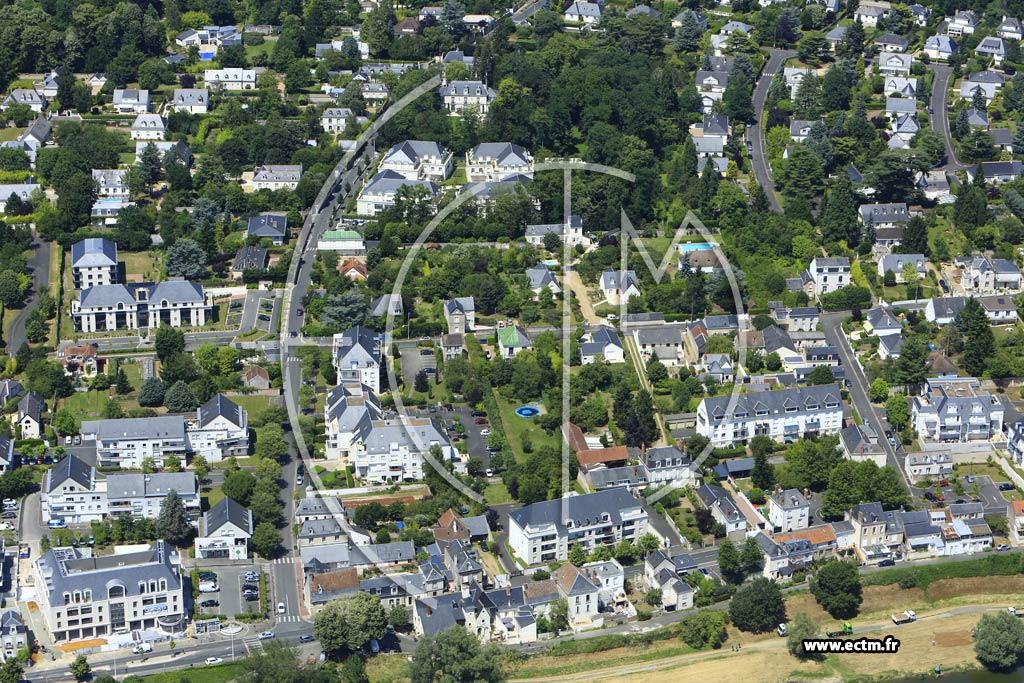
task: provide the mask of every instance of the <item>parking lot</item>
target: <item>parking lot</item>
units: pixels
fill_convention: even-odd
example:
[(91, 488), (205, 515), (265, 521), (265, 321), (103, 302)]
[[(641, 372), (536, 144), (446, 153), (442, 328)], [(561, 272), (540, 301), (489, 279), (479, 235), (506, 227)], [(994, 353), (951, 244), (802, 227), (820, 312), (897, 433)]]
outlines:
[[(460, 439), (459, 434), (465, 439), (468, 455), (482, 459), (486, 468), (490, 465), (490, 454), (487, 450), (487, 437), (481, 433), (491, 428), (490, 419), (485, 417), (485, 424), (476, 424), (477, 419), (471, 415), (471, 410), (466, 404), (453, 404), (453, 411), (436, 405), (432, 407), (419, 407), (408, 410), (411, 415), (436, 418), (442, 427), (447, 430), (454, 443), (458, 443)], [(460, 423), (464, 429), (460, 432), (457, 427)], [(455, 429), (448, 428), (455, 425)]]
[[(403, 379), (406, 384), (414, 384), (416, 373), (426, 368), (436, 368), (437, 365), (433, 347), (422, 349), (410, 346), (401, 346), (402, 369)], [(428, 378), (431, 382), (435, 381), (435, 374), (428, 374)], [(421, 351), (429, 351), (429, 354), (421, 354)]]
[(251, 564), (242, 566), (221, 566), (201, 569), (200, 571), (211, 571), (217, 575), (220, 590), (215, 593), (200, 593), (198, 599), (199, 603), (210, 599), (219, 600), (219, 607), (200, 608), (201, 613), (210, 615), (221, 614), (232, 616), (241, 613), (259, 611), (260, 601), (245, 601), (242, 596), (242, 587), (245, 582), (243, 578), (245, 572), (255, 570)]
[[(963, 488), (963, 493), (958, 495), (955, 486), (954, 478), (950, 477), (947, 481), (948, 486), (938, 486), (943, 500), (939, 501), (936, 486), (927, 489), (920, 487), (915, 487), (915, 493), (928, 504), (941, 503), (942, 506), (960, 502), (981, 502), (987, 512), (1005, 509), (1008, 501), (991, 477), (986, 475), (969, 476), (963, 476), (959, 478)], [(941, 483), (936, 481), (936, 485)]]

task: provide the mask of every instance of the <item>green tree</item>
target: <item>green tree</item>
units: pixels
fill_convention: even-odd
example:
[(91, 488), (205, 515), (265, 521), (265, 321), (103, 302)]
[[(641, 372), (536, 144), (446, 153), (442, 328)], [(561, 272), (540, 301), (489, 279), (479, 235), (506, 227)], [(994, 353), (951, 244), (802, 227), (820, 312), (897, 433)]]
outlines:
[(54, 428), (59, 435), (65, 436), (78, 434), (80, 429), (80, 422), (77, 416), (68, 408), (64, 406), (57, 411), (54, 420)]
[(147, 188), (158, 182), (163, 177), (163, 166), (159, 151), (154, 143), (151, 142), (146, 144), (139, 156), (136, 167)]
[(699, 42), (703, 32), (698, 23), (694, 12), (691, 10), (684, 12), (679, 26), (676, 30), (673, 41), (673, 46), (676, 51), (683, 52), (691, 52), (696, 51), (699, 47)]
[(821, 114), (821, 85), (817, 76), (812, 73), (806, 75), (800, 82), (793, 102), (794, 114), (802, 120), (817, 120)]
[(730, 540), (726, 539), (719, 545), (718, 560), (718, 564), (723, 577), (731, 583), (738, 584), (742, 582), (745, 576), (740, 555), (735, 546)]
[(6, 660), (0, 668), (0, 683), (19, 683), (23, 680), (24, 668), (20, 659), (20, 652), (18, 657), (13, 657)]
[(908, 401), (903, 394), (895, 394), (886, 400), (886, 409), (887, 419), (897, 431), (901, 431), (909, 424), (910, 418), (910, 413)]
[(822, 106), (827, 111), (844, 111), (850, 108), (850, 81), (845, 70), (833, 63), (826, 72), (822, 80)]
[(725, 614), (721, 611), (702, 610), (695, 614), (685, 617), (680, 623), (679, 631), (681, 640), (691, 647), (698, 649), (709, 647), (713, 649), (719, 649), (728, 637)]
[(785, 607), (779, 587), (774, 581), (760, 577), (755, 579), (746, 587), (738, 591), (730, 604), (729, 613), (733, 624), (742, 631), (757, 633), (770, 632), (786, 620)]
[(169, 388), (165, 395), (164, 403), (170, 413), (193, 411), (198, 406), (198, 402), (189, 385), (182, 381), (178, 381)]
[(975, 651), (979, 661), (990, 671), (1008, 671), (1019, 665), (1024, 659), (1024, 623), (1018, 618), (1004, 611), (994, 614), (984, 614), (976, 627), (975, 638)]
[(900, 247), (901, 253), (914, 254), (924, 254), (926, 257), (930, 255), (930, 249), (928, 239), (928, 229), (927, 224), (924, 219), (919, 216), (913, 216), (905, 228)]
[(88, 680), (91, 676), (92, 671), (85, 655), (78, 655), (69, 666), (69, 671), (74, 678), (78, 681), (83, 681)]
[(257, 430), (257, 440), (254, 453), (257, 457), (264, 458), (278, 459), (284, 456), (288, 453), (288, 445), (285, 439), (284, 431), (279, 423), (271, 423), (262, 427)]
[(198, 280), (202, 278), (206, 270), (206, 254), (200, 246), (193, 239), (183, 238), (176, 241), (168, 248), (165, 259), (165, 269), (170, 276), (180, 276), (190, 280)]
[(769, 491), (775, 481), (775, 477), (774, 466), (768, 460), (768, 454), (770, 452), (755, 452), (754, 459), (754, 466), (751, 475), (752, 482), (754, 486), (762, 490)]
[(586, 563), (587, 559), (587, 553), (578, 543), (572, 545), (568, 553), (568, 561), (575, 566), (579, 567)]
[(172, 489), (167, 495), (162, 503), (160, 512), (155, 524), (156, 529), (161, 538), (172, 543), (177, 547), (185, 547), (191, 541), (193, 529), (185, 510), (183, 502), (177, 492)]
[(743, 546), (740, 558), (743, 571), (747, 574), (752, 574), (760, 572), (763, 568), (764, 564), (764, 554), (754, 538), (748, 537)]
[(957, 228), (969, 234), (972, 229), (985, 224), (988, 220), (987, 197), (982, 189), (972, 183), (962, 186), (954, 204), (954, 222)]
[(414, 390), (421, 393), (425, 393), (429, 392), (430, 387), (427, 373), (423, 370), (421, 370), (416, 373), (414, 380)]
[(280, 548), (282, 541), (281, 535), (272, 523), (266, 522), (257, 525), (250, 541), (252, 549), (261, 556), (265, 558), (271, 557)]
[(818, 626), (810, 615), (805, 612), (798, 612), (787, 625), (787, 647), (790, 653), (800, 659), (816, 659), (822, 656), (817, 653), (810, 653), (804, 650), (803, 641), (817, 638), (821, 634)]
[(846, 619), (856, 615), (862, 600), (860, 576), (856, 566), (849, 562), (832, 560), (821, 567), (811, 580), (811, 591), (819, 604), (835, 618)]
[(889, 386), (884, 378), (879, 377), (871, 382), (869, 389), (869, 399), (873, 402), (880, 403), (886, 400), (889, 395)]
[(224, 495), (244, 506), (248, 504), (253, 493), (253, 489), (256, 483), (256, 478), (248, 471), (239, 469), (228, 472), (225, 476), (222, 488)]
[(785, 194), (789, 196), (810, 200), (821, 191), (824, 185), (824, 170), (819, 157), (805, 145), (796, 143), (790, 151), (789, 157), (782, 162), (778, 179)]
[(723, 95), (722, 104), (723, 111), (734, 121), (748, 122), (753, 118), (754, 110), (752, 99), (752, 88), (750, 82), (744, 78), (730, 78), (729, 82)]
[(153, 376), (145, 380), (140, 388), (138, 396), (138, 402), (141, 407), (158, 407), (163, 405), (164, 399), (167, 389), (166, 383), (158, 377)]
[(404, 631), (410, 626), (411, 622), (409, 611), (404, 605), (397, 604), (388, 612), (388, 622), (391, 627), (397, 631)]
[(154, 335), (154, 346), (158, 359), (163, 362), (173, 355), (184, 353), (185, 349), (184, 331), (167, 326), (161, 326), (156, 331)]
[(455, 625), (434, 637), (428, 635), (421, 637), (412, 658), (409, 668), (411, 683), (452, 683), (470, 680), (474, 683), (503, 683), (506, 679), (500, 660), (500, 655), (495, 645), (481, 646), (479, 639), (462, 626)]
[(388, 623), (387, 616), (378, 596), (363, 592), (357, 592), (352, 596), (330, 601), (318, 612), (314, 620), (314, 631), (324, 650), (331, 656), (336, 658), (344, 653), (353, 653), (372, 639), (381, 639), (385, 635)]
[(835, 378), (833, 372), (828, 366), (817, 366), (807, 375), (806, 383), (810, 385), (821, 385), (835, 383)]

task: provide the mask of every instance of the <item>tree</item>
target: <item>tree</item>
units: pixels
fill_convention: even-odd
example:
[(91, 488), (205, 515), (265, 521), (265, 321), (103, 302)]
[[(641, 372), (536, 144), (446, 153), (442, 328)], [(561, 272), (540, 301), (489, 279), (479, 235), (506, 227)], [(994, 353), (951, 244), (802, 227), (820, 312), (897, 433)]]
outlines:
[(199, 280), (204, 276), (207, 256), (203, 250), (193, 239), (183, 238), (174, 242), (167, 250), (165, 261), (165, 267), (169, 276), (181, 276), (189, 280)]
[(411, 683), (454, 683), (458, 681), (471, 681), (475, 683), (501, 683), (507, 679), (501, 667), (497, 645), (484, 646), (468, 629), (456, 624), (434, 637), (428, 635), (421, 637), (413, 655), (409, 670)]
[(702, 35), (703, 31), (697, 21), (696, 15), (692, 10), (684, 11), (684, 12), (674, 36), (673, 43), (674, 49), (681, 52), (691, 52), (696, 51), (699, 47), (699, 42)]
[(1019, 665), (1024, 657), (1024, 624), (1019, 618), (1004, 611), (994, 615), (989, 614), (983, 615), (976, 628), (975, 639), (975, 651), (979, 661), (990, 671), (1008, 671)]
[(821, 87), (819, 79), (813, 74), (806, 74), (797, 89), (796, 96), (793, 102), (794, 114), (803, 120), (816, 120), (821, 114)]
[(115, 390), (117, 394), (121, 395), (129, 393), (134, 389), (128, 379), (127, 374), (122, 367), (119, 367), (116, 374), (115, 385)]
[(798, 56), (800, 60), (809, 65), (815, 67), (821, 64), (824, 58), (828, 55), (830, 50), (828, 41), (822, 35), (809, 33), (802, 38), (798, 46)]
[(844, 111), (850, 108), (850, 82), (845, 71), (834, 63), (827, 71), (822, 79), (822, 106), (827, 111)]
[(816, 121), (811, 127), (806, 138), (805, 143), (819, 158), (822, 164), (823, 168), (827, 171), (831, 169), (833, 160), (833, 147), (826, 127), (823, 121)]
[(426, 372), (423, 370), (419, 370), (416, 374), (414, 380), (414, 390), (421, 393), (425, 393), (429, 392), (430, 387), (428, 378)]
[(808, 146), (801, 144), (795, 144), (791, 150), (789, 156), (781, 165), (779, 181), (785, 194), (791, 197), (803, 198), (809, 201), (820, 192), (824, 185), (824, 170), (820, 159)]
[(155, 524), (156, 529), (160, 537), (172, 543), (177, 547), (185, 547), (191, 540), (193, 528), (187, 516), (183, 502), (177, 492), (174, 489), (170, 490), (162, 503), (160, 512)]
[(577, 543), (571, 546), (568, 553), (568, 558), (569, 563), (577, 567), (581, 566), (587, 562), (587, 552)]
[(702, 610), (695, 614), (686, 617), (681, 621), (679, 630), (681, 640), (691, 647), (698, 649), (709, 647), (717, 650), (727, 639), (726, 620), (724, 612), (707, 610)]
[(966, 161), (973, 162), (992, 159), (997, 153), (991, 134), (986, 130), (982, 128), (973, 128), (961, 141), (960, 154)]
[(980, 376), (995, 352), (995, 338), (985, 312), (979, 301), (970, 296), (955, 319), (955, 324), (963, 338), (963, 353), (962, 362), (964, 369), (975, 376)]
[(79, 434), (80, 424), (78, 417), (68, 408), (64, 406), (57, 411), (54, 421), (54, 428), (59, 435), (66, 436)]
[(92, 670), (85, 655), (78, 655), (69, 666), (69, 671), (77, 681), (84, 681), (90, 679)]
[(396, 604), (388, 614), (388, 622), (391, 627), (397, 631), (403, 631), (408, 628), (411, 623), (409, 611), (404, 605)]
[(323, 649), (333, 658), (345, 653), (352, 653), (372, 639), (380, 639), (385, 635), (388, 623), (387, 616), (378, 596), (363, 592), (358, 592), (350, 597), (330, 601), (317, 614), (314, 621), (314, 630)]
[(889, 395), (889, 387), (884, 378), (879, 377), (871, 382), (869, 389), (869, 397), (872, 402), (880, 403), (886, 400)]
[(160, 180), (163, 174), (163, 166), (159, 151), (154, 143), (150, 142), (143, 147), (136, 166), (142, 179), (148, 188)]
[(0, 302), (4, 307), (11, 308), (21, 307), (24, 302), (24, 291), (22, 287), (21, 280), (16, 272), (9, 270), (5, 270), (0, 273)]
[(744, 78), (730, 78), (729, 82), (723, 95), (722, 104), (723, 110), (732, 120), (745, 122), (752, 119), (754, 114), (752, 99), (752, 88), (750, 82)]
[(752, 536), (745, 541), (740, 557), (742, 568), (746, 574), (752, 574), (762, 571), (764, 564), (764, 555), (760, 547)]
[(158, 407), (163, 405), (164, 399), (167, 389), (166, 383), (158, 377), (153, 376), (145, 380), (140, 388), (138, 396), (138, 402), (141, 407)]
[(23, 680), (24, 668), (20, 660), (20, 652), (18, 657), (12, 657), (6, 660), (0, 668), (0, 683), (19, 683)]
[(836, 619), (847, 619), (856, 615), (862, 600), (860, 576), (856, 566), (849, 562), (833, 560), (823, 565), (811, 580), (811, 591), (819, 604)]
[(807, 612), (798, 612), (787, 625), (787, 648), (791, 654), (801, 659), (821, 658), (821, 654), (806, 652), (803, 646), (803, 641), (817, 638), (820, 632), (818, 626)]
[(154, 337), (154, 346), (158, 359), (163, 362), (167, 360), (172, 355), (184, 353), (185, 349), (184, 332), (181, 330), (167, 326), (161, 326), (156, 331)]
[(164, 398), (164, 403), (170, 413), (193, 411), (198, 406), (198, 402), (190, 387), (184, 382), (179, 380), (168, 389)]
[(257, 457), (275, 459), (282, 457), (288, 453), (288, 445), (286, 441), (283, 429), (279, 423), (271, 423), (262, 427), (257, 430), (257, 440), (254, 453)]
[(928, 229), (927, 224), (924, 219), (919, 216), (913, 216), (910, 220), (905, 228), (900, 247), (901, 252), (909, 254), (924, 254), (926, 257), (930, 255), (930, 249), (928, 239)]
[(985, 224), (988, 220), (987, 197), (982, 189), (972, 183), (962, 186), (954, 204), (954, 222), (957, 228), (970, 235), (971, 229)]
[(886, 401), (886, 409), (887, 419), (897, 431), (901, 431), (909, 424), (910, 418), (910, 413), (908, 401), (903, 394), (895, 394)]
[(863, 54), (865, 35), (864, 27), (859, 17), (857, 18), (853, 25), (849, 27), (839, 44), (836, 51), (838, 56), (849, 58), (856, 59)]
[(770, 489), (775, 481), (775, 476), (774, 467), (768, 460), (768, 453), (764, 452), (755, 452), (754, 459), (754, 466), (751, 473), (752, 484), (756, 487), (766, 491)]
[(248, 505), (256, 483), (256, 478), (248, 471), (239, 469), (228, 472), (225, 476), (222, 488), (224, 495), (242, 505)]
[(726, 539), (719, 545), (718, 560), (719, 567), (724, 578), (731, 583), (737, 584), (742, 582), (745, 576), (742, 566), (740, 555), (735, 546), (730, 540)]
[(835, 378), (833, 372), (828, 366), (817, 366), (807, 375), (806, 383), (810, 385), (821, 385), (835, 383)]
[(785, 607), (779, 587), (775, 582), (759, 576), (748, 586), (738, 591), (732, 601), (729, 611), (730, 617), (734, 625), (741, 630), (754, 633), (762, 633), (772, 631), (781, 623), (785, 622)]
[(250, 544), (253, 550), (261, 556), (265, 558), (271, 557), (281, 545), (282, 541), (281, 535), (272, 523), (264, 522), (257, 525), (250, 540)]

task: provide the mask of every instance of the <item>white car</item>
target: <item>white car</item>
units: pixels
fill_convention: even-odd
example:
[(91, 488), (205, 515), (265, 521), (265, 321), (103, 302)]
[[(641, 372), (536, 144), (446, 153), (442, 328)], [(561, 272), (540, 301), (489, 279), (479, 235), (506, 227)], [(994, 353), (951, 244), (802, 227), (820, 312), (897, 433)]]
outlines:
[(258, 636), (258, 640), (271, 639), (276, 637), (275, 633), (271, 631), (261, 632)]
[(489, 436), (490, 432), (489, 428), (485, 428), (481, 430), (480, 435), (484, 437), (485, 437)]
[(485, 476), (489, 478), (494, 476), (494, 472), (492, 468), (487, 468), (485, 472)]
[(2, 500), (2, 505), (7, 506), (17, 506), (18, 504), (17, 500), (8, 498)]
[(247, 581), (258, 581), (259, 577), (258, 573), (250, 571), (244, 574), (244, 579)]
[(205, 659), (205, 665), (214, 665), (222, 663), (224, 659), (217, 657), (210, 657)]
[(278, 614), (282, 615), (286, 613), (286, 607), (284, 602), (279, 602), (277, 606), (277, 614)]

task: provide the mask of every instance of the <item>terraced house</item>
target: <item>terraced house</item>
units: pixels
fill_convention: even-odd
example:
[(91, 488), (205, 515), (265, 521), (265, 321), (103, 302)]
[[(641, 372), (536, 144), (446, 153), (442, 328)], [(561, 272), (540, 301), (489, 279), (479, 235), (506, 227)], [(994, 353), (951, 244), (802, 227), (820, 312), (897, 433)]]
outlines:
[(735, 398), (735, 405), (730, 408), (734, 397), (728, 396), (704, 398), (698, 408), (696, 431), (711, 441), (716, 448), (746, 442), (760, 434), (781, 442), (788, 442), (812, 435), (837, 433), (842, 428), (843, 412), (840, 390), (836, 383), (809, 387), (746, 393)]

